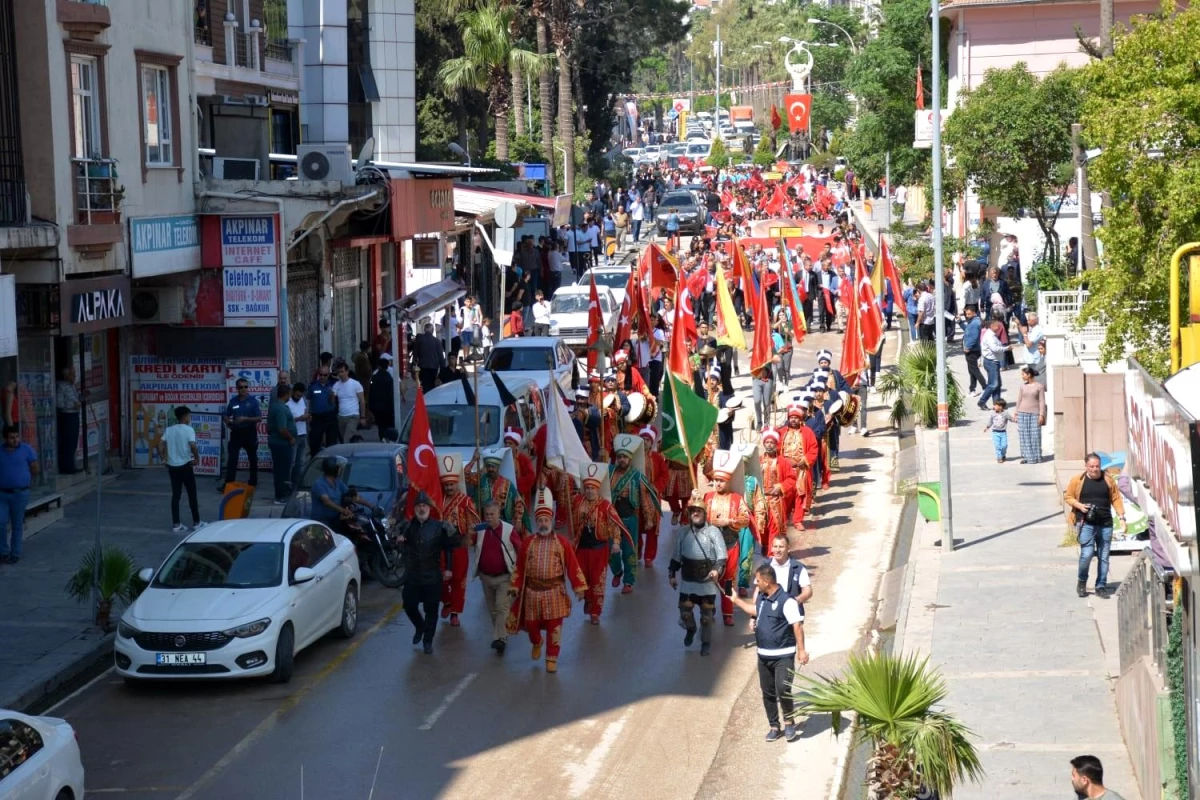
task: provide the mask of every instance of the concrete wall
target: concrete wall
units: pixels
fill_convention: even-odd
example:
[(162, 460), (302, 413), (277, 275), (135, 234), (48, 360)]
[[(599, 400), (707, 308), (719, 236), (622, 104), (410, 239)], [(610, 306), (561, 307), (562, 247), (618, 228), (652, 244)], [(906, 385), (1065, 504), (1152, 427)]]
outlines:
[(20, 103), (20, 120), (26, 181), (31, 198), (31, 215), (45, 220), (58, 221), (58, 211), (55, 181), (47, 178), (54, 175), (56, 167), (55, 142), (61, 139), (65, 145), (68, 141), (67, 106), (62, 102), (47, 102), (55, 88), (61, 98), (66, 86), (64, 56), (60, 45), (55, 44), (52, 64), (49, 56), (52, 30), (54, 40), (61, 38), (53, 3), (25, 4), (13, 3), (15, 22), (15, 36)]
[(1169, 730), (1169, 710), (1165, 720), (1163, 712), (1170, 708), (1166, 702), (1167, 694), (1163, 689), (1148, 656), (1143, 656), (1118, 679), (1115, 688), (1115, 697), (1121, 727), (1142, 797), (1155, 798), (1164, 797), (1163, 772), (1172, 773), (1170, 761), (1166, 765), (1167, 769), (1163, 770), (1163, 755), (1170, 753), (1164, 746), (1162, 733)]

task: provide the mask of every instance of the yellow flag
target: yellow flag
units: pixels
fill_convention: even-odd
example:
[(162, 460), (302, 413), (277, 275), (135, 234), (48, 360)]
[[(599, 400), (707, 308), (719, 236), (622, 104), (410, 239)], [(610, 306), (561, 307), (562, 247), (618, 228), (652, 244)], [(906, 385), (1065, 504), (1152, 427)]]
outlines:
[(742, 350), (746, 349), (744, 334), (734, 307), (722, 267), (717, 263), (715, 276), (717, 300), (716, 319), (716, 328), (718, 343)]

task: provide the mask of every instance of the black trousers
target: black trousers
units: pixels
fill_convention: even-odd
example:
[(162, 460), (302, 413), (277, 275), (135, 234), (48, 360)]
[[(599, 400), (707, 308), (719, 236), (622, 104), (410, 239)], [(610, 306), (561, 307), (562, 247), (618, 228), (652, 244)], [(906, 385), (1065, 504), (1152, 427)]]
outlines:
[(308, 441), (310, 456), (314, 457), (325, 447), (340, 443), (339, 436), (336, 411), (313, 414), (309, 426)]
[(286, 500), (291, 492), (290, 479), (292, 468), (292, 456), (293, 446), (290, 442), (281, 444), (268, 444), (272, 459), (274, 501)]
[(59, 412), (57, 413), (58, 433), (57, 446), (58, 456), (58, 474), (72, 474), (76, 472), (75, 455), (80, 441), (81, 411)]
[(247, 430), (234, 429), (231, 434), (227, 451), (227, 458), (225, 474), (225, 482), (229, 483), (235, 480), (240, 451), (244, 450), (247, 454), (249, 469), (249, 485), (256, 486), (258, 474), (258, 441), (256, 428), (251, 428)]
[(649, 390), (656, 398), (659, 394), (660, 388), (664, 373), (664, 362), (660, 359), (658, 360), (652, 360), (649, 365)]
[(172, 525), (180, 525), (180, 501), (183, 489), (187, 491), (193, 527), (201, 521), (198, 506), (197, 489), (192, 462), (181, 466), (167, 466), (171, 485), (171, 503)]
[(439, 370), (436, 368), (427, 368), (423, 367), (418, 370), (419, 381), (423, 392), (428, 392), (435, 388)]
[(758, 656), (758, 673), (765, 711), (771, 728), (780, 728), (779, 708), (782, 708), (785, 724), (793, 724), (795, 719), (794, 702), (791, 693), (791, 677), (794, 661), (794, 653), (776, 657)]
[(404, 585), (402, 592), (402, 600), (405, 612), (415, 629), (422, 632), (422, 641), (427, 644), (432, 643), (438, 622), (438, 610), (442, 587), (440, 583), (427, 585), (416, 585), (409, 582)]
[(974, 392), (977, 387), (980, 389), (987, 385), (987, 381), (980, 368), (980, 359), (982, 354), (980, 349), (964, 350), (964, 356), (966, 363), (969, 376), (969, 391)]

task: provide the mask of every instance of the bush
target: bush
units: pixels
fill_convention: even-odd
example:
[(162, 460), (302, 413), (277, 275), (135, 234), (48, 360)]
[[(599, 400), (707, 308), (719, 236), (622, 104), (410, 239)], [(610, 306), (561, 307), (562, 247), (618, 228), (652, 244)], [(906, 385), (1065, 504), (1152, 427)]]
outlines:
[(1029, 310), (1037, 311), (1037, 291), (1060, 291), (1068, 288), (1068, 282), (1057, 268), (1044, 259), (1039, 258), (1026, 276), (1026, 282), (1023, 297), (1025, 303)]
[(773, 166), (776, 160), (774, 150), (772, 146), (772, 139), (768, 132), (764, 132), (761, 136), (752, 157), (753, 164), (757, 166), (765, 168)]
[(836, 164), (836, 157), (828, 152), (818, 152), (811, 155), (807, 162), (817, 170), (828, 169), (832, 169)]
[[(890, 420), (897, 429), (908, 418), (915, 417), (917, 422), (928, 429), (935, 429), (937, 425), (937, 362), (936, 345), (926, 342), (912, 343), (902, 350), (897, 368), (893, 371), (881, 374), (878, 379), (878, 388), (885, 400), (892, 402)], [(946, 372), (948, 413), (951, 425), (964, 417), (964, 402), (961, 390), (953, 373), (947, 368)]]
[(716, 139), (712, 144), (711, 150), (709, 156), (704, 160), (707, 165), (717, 169), (726, 168), (731, 162), (731, 158), (722, 139)]

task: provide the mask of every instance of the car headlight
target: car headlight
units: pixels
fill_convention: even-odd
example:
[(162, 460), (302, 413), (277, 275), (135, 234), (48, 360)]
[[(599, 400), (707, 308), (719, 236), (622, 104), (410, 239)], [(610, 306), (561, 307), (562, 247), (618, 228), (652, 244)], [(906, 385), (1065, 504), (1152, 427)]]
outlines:
[(122, 620), (119, 622), (118, 629), (118, 634), (121, 638), (128, 639), (132, 639), (141, 632), (136, 629)]
[(221, 632), (226, 636), (233, 638), (250, 638), (259, 635), (265, 631), (271, 623), (270, 618), (265, 618), (230, 629)]

